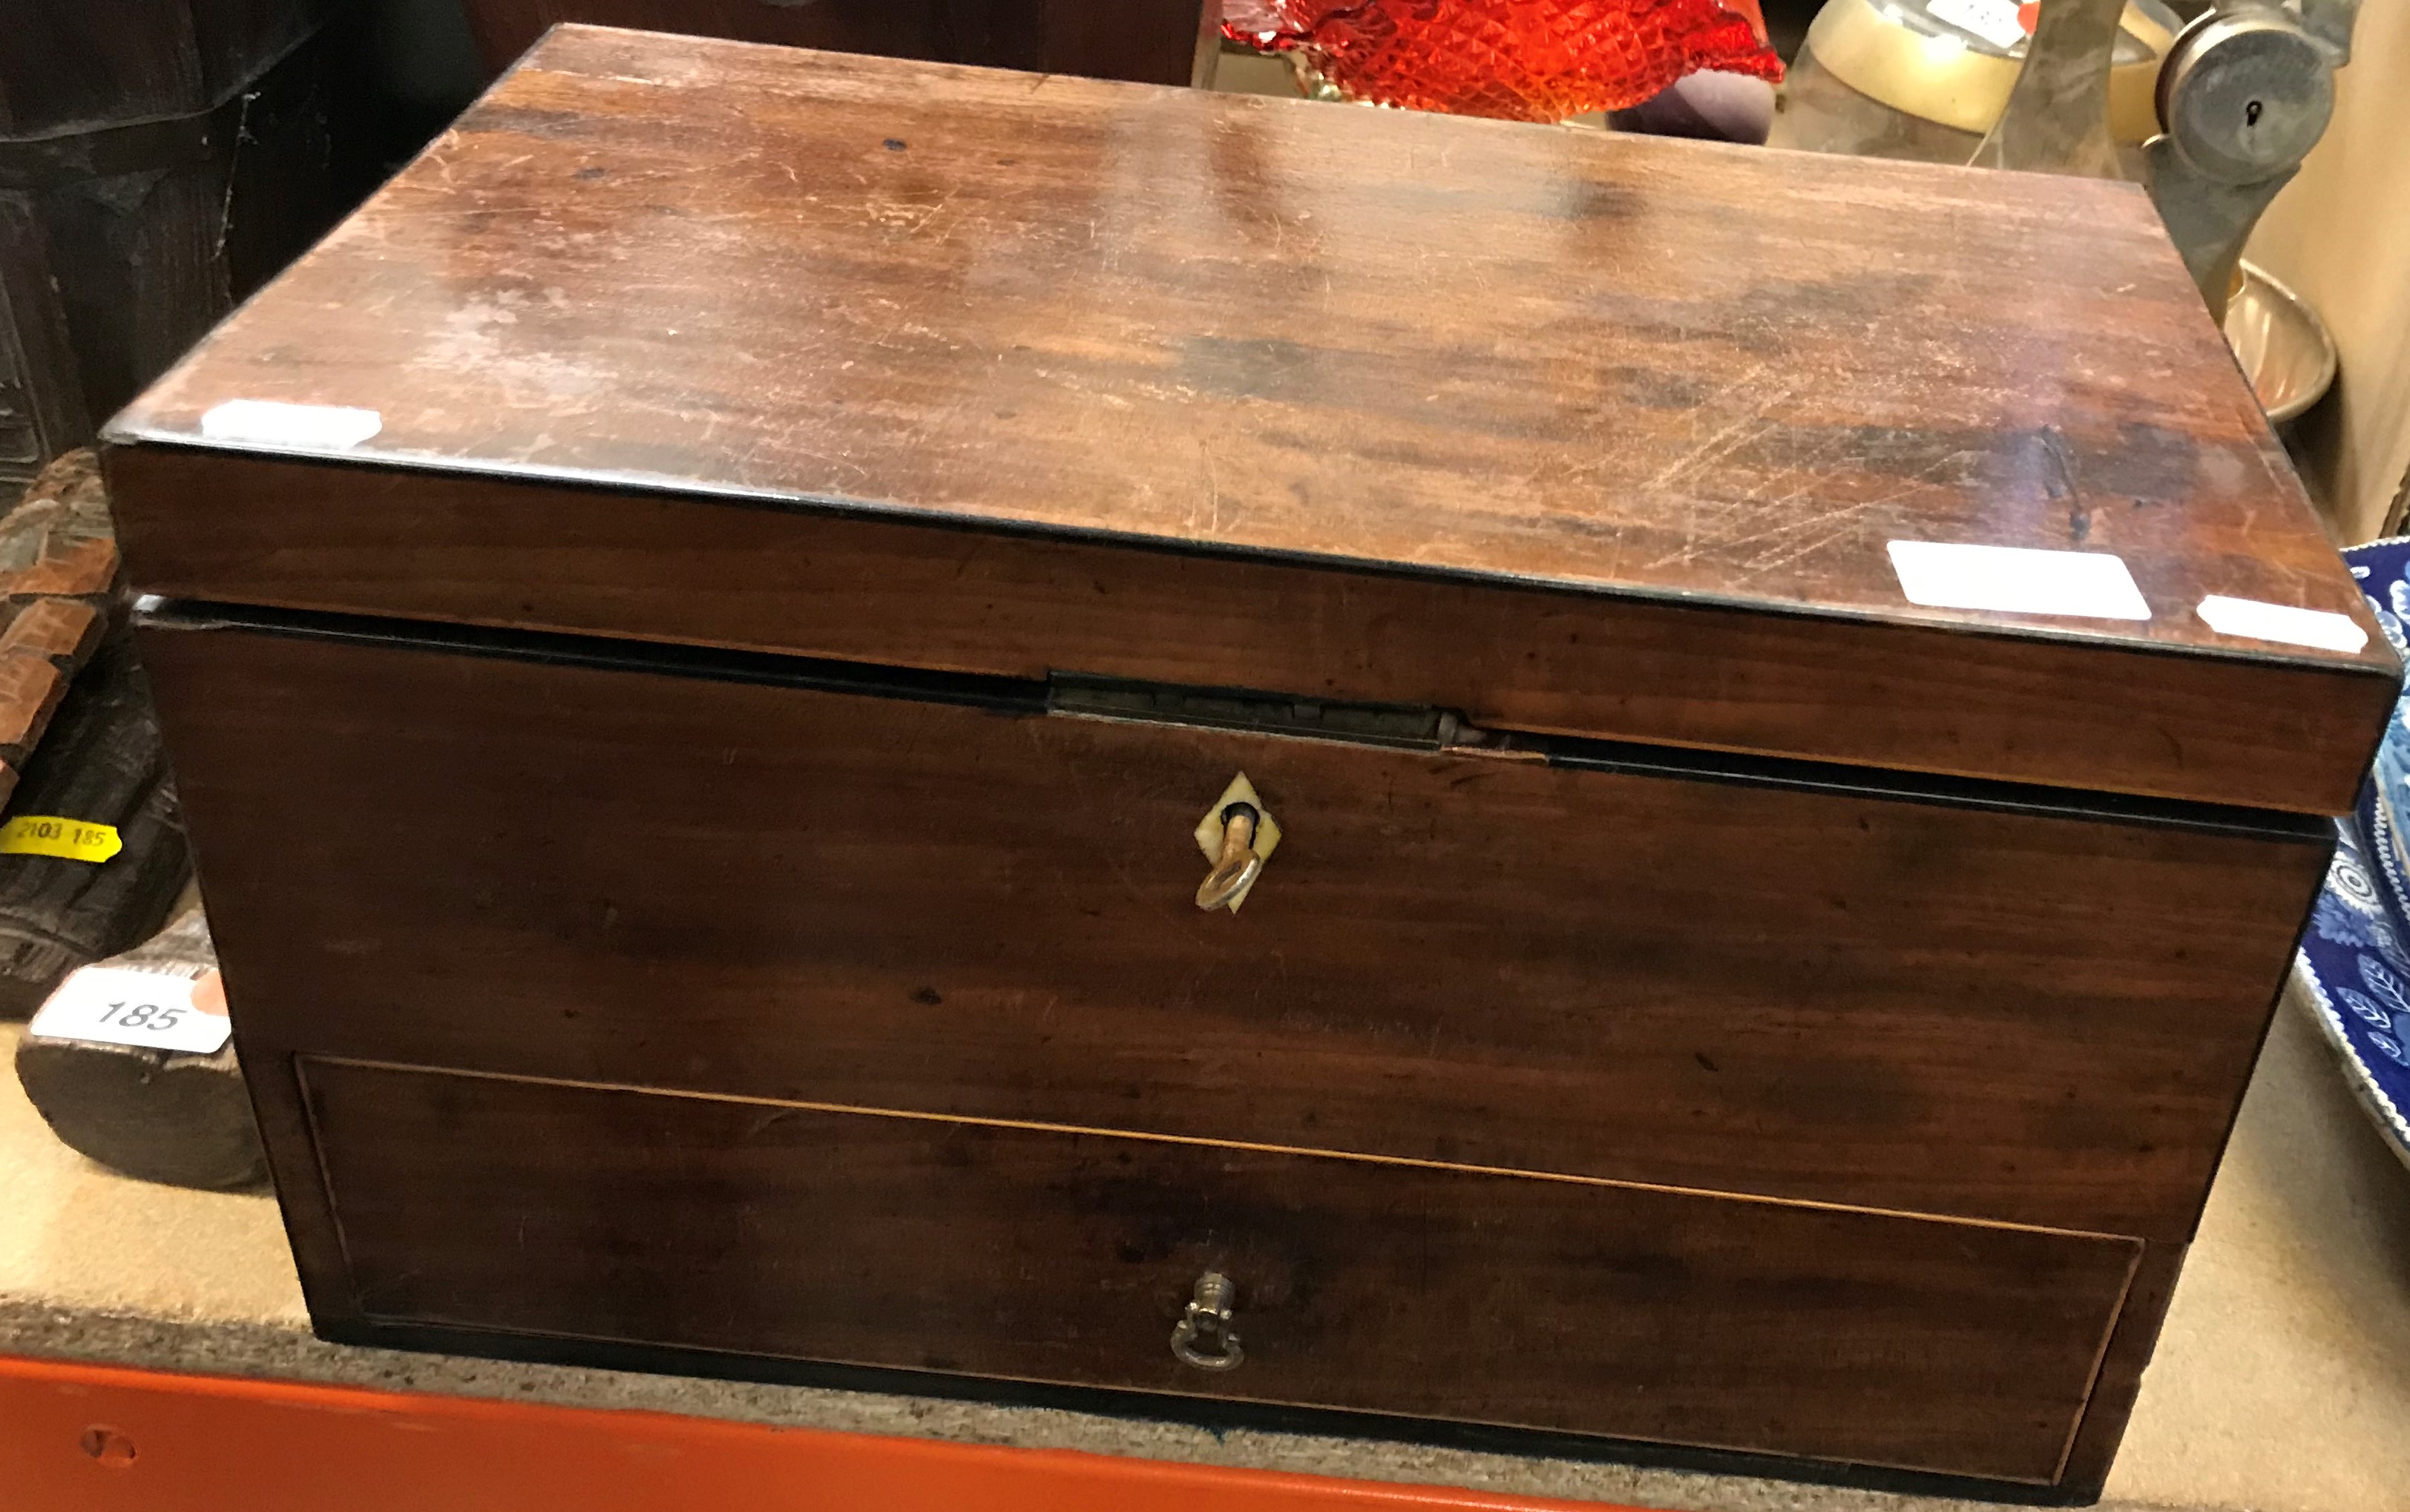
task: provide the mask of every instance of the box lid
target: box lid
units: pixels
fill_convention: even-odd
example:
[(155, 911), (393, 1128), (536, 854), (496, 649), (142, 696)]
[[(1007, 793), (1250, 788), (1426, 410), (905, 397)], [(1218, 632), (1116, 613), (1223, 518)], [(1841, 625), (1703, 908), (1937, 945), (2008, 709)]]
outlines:
[[(1474, 605), (1463, 630), (1342, 645), (1336, 618), (1308, 628), (1332, 669), (1310, 690), (1192, 653), (1197, 681), (1362, 698), (1454, 694), (1483, 717), (1565, 732), (2320, 813), (2347, 808), (2398, 686), (2399, 668), (2141, 191), (2127, 184), (1854, 160), (564, 26), (327, 242), (254, 299), (114, 424), (112, 467), (135, 582), (152, 592), (816, 650), (774, 632), (598, 622), (399, 583), (370, 595), (343, 572), (270, 590), (244, 577), (264, 551), (204, 548), (269, 506), (250, 485), (207, 501), (146, 464), (194, 449), (589, 487), (486, 490), (479, 518), (570, 520), (634, 491), (692, 501), (657, 516), (661, 571), (723, 519), (841, 516), (1182, 558), (1199, 594), (1218, 563), (1448, 588), (1396, 624)], [(275, 520), (280, 553), (400, 540), (408, 491), (308, 485), (312, 509)], [(1014, 657), (897, 649), (897, 660), (1019, 673)], [(1070, 670), (1152, 674), (1144, 655), (1082, 648)], [(1518, 667), (1564, 653), (1545, 701), (1517, 694)], [(1157, 634), (1139, 607), (1107, 647)], [(1546, 603), (1537, 618), (1489, 614), (1491, 601)], [(1417, 657), (1460, 662), (1417, 681)]]

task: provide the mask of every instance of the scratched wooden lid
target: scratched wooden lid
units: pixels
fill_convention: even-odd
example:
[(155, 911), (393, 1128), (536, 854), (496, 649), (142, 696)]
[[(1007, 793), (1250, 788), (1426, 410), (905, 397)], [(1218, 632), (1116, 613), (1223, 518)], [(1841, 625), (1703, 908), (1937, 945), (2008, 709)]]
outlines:
[(1447, 706), (1478, 721), (1580, 734), (2309, 812), (2346, 809), (2391, 700), (2399, 671), (2141, 191), (2129, 185), (1827, 157), (562, 27), (415, 164), (116, 421), (111, 470), (137, 586), (192, 598), (722, 644), (1022, 676), (1055, 670)]

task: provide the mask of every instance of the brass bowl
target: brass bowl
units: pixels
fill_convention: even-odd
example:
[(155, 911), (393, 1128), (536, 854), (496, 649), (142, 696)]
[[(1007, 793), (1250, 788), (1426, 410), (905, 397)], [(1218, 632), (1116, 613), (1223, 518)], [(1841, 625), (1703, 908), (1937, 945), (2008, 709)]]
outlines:
[(2302, 414), (2329, 391), (2338, 373), (2338, 356), (2334, 342), (2316, 312), (2287, 286), (2246, 260), (2240, 268), (2241, 287), (2229, 299), (2224, 325), (2225, 334), (2270, 420), (2280, 425)]

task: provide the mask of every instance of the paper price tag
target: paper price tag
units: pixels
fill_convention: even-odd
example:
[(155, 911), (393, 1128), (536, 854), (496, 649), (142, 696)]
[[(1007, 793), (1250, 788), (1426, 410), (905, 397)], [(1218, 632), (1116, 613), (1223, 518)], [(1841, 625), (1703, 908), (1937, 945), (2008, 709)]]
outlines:
[(18, 816), (0, 825), (0, 853), (36, 854), (96, 864), (109, 860), (123, 849), (118, 829), (107, 824), (90, 823), (59, 816)]
[(1930, 606), (2069, 617), (2147, 620), (2153, 616), (2124, 561), (2113, 554), (1895, 540), (1887, 547), (1904, 595), (1910, 603)]
[(2345, 652), (2358, 652), (2366, 647), (2368, 632), (2347, 615), (2213, 594), (2200, 601), (2197, 611), (2202, 619), (2221, 634)]
[(71, 973), (29, 1023), (27, 1032), (32, 1036), (134, 1046), (200, 1054), (214, 1054), (229, 1040), (231, 1025), (225, 1015), (203, 1011), (194, 1004), (194, 979), (123, 967), (89, 967)]
[(229, 400), (215, 406), (201, 416), (201, 430), (205, 439), (321, 449), (351, 449), (374, 437), (383, 428), (379, 411), (348, 407), (249, 400)]

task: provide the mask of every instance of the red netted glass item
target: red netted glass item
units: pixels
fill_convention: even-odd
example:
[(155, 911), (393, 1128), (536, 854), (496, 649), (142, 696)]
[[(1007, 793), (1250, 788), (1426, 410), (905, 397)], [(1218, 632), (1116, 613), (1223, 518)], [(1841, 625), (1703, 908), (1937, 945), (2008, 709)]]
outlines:
[(1691, 71), (1713, 68), (1779, 82), (1783, 66), (1745, 19), (1713, 0), (1229, 0), (1224, 32), (1241, 43), (1270, 51), (1299, 50), (1325, 78), (1352, 98), (1387, 105), (1460, 114), (1542, 121), (1639, 105)]

